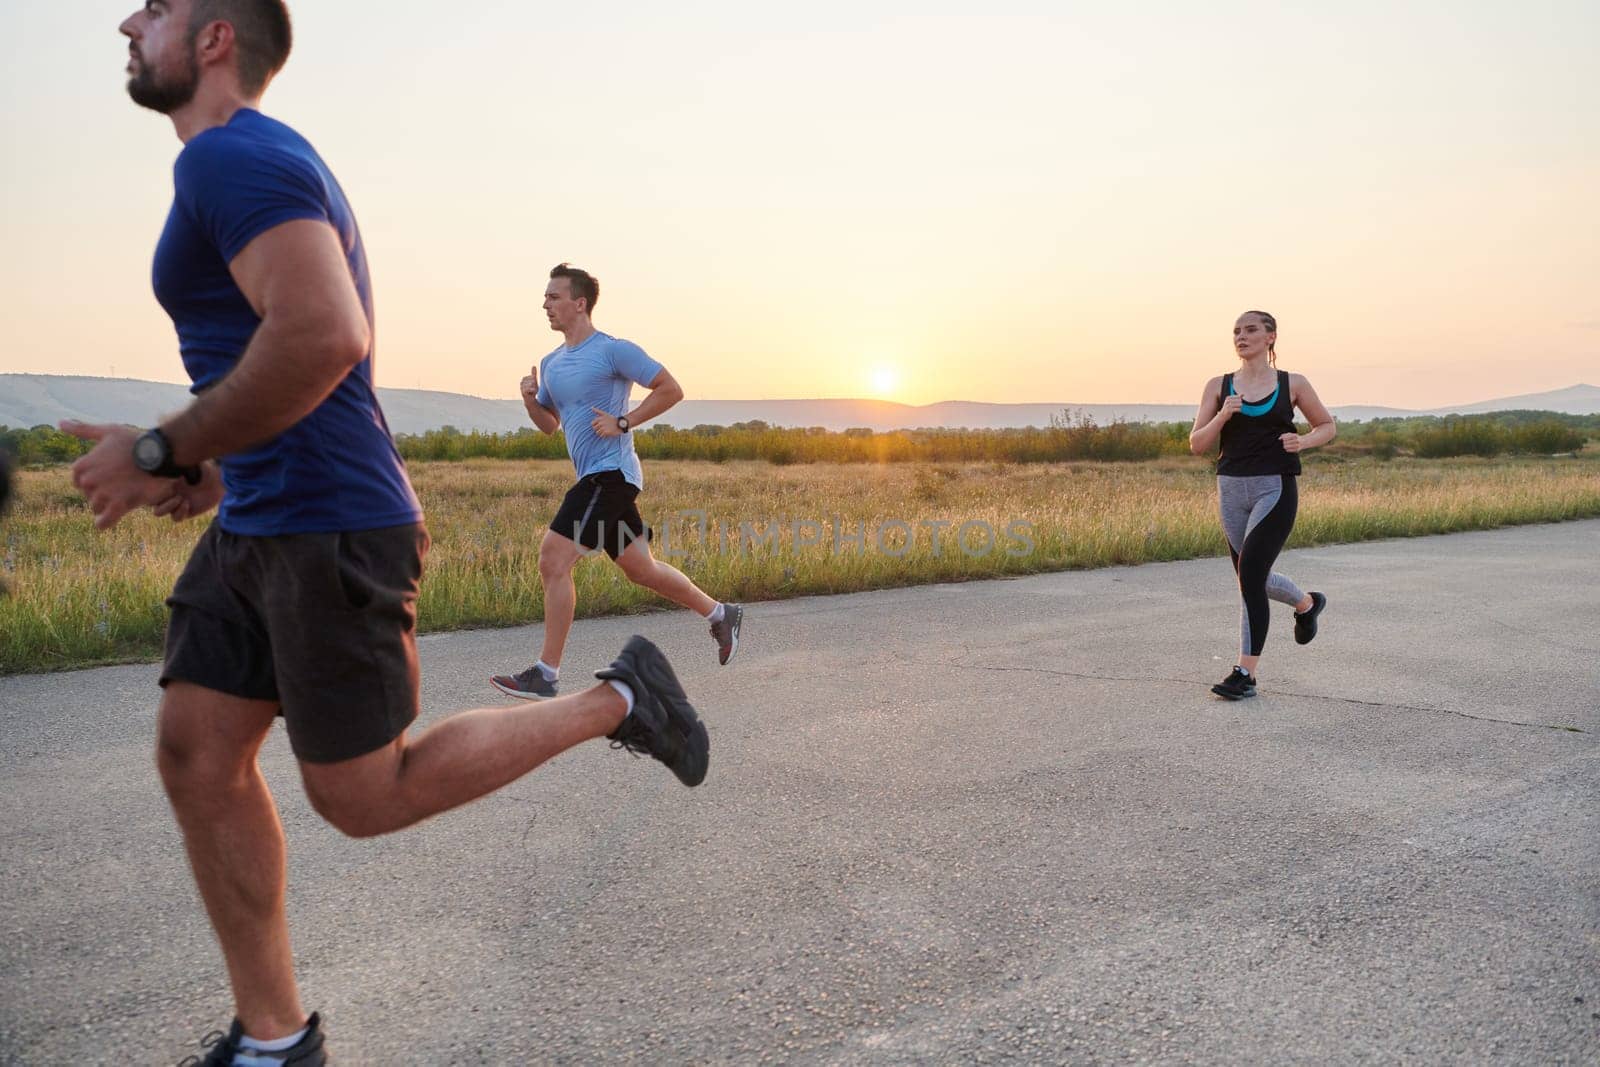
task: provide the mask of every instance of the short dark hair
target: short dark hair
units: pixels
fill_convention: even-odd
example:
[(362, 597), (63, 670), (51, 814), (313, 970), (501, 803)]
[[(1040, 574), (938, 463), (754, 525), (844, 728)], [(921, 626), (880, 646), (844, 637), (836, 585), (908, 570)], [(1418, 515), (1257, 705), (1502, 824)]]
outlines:
[(587, 300), (586, 312), (592, 314), (599, 298), (599, 284), (597, 279), (586, 271), (564, 262), (551, 269), (549, 277), (553, 279), (562, 278), (568, 279), (571, 295), (575, 298), (581, 297)]
[(292, 47), (292, 24), (285, 0), (194, 0), (189, 27), (191, 41), (204, 25), (217, 21), (228, 22), (233, 28), (241, 88), (249, 95), (257, 95), (285, 65)]

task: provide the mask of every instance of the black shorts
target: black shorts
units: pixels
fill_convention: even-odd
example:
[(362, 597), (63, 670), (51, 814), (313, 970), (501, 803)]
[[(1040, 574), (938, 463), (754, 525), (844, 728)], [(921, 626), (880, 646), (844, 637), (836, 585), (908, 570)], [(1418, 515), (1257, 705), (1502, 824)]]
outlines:
[(607, 470), (583, 477), (567, 494), (550, 526), (551, 530), (590, 550), (601, 548), (614, 560), (635, 540), (650, 540), (653, 531), (644, 523), (636, 503), (640, 490), (627, 481), (620, 470)]
[(401, 735), (419, 711), (419, 671), (415, 645), (415, 605), (429, 538), (421, 523), (370, 531), (253, 537), (228, 534), (214, 523), (199, 541), (167, 602), (171, 610), (160, 684), (178, 680), (245, 699), (278, 701), (295, 756), (308, 763), (338, 762), (375, 751)]

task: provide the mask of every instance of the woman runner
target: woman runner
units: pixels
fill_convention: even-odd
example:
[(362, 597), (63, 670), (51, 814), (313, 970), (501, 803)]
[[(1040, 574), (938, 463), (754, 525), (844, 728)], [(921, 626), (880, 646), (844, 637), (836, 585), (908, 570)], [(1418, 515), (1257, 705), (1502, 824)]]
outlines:
[[(1268, 313), (1250, 310), (1239, 317), (1232, 332), (1240, 369), (1207, 381), (1190, 438), (1192, 453), (1205, 454), (1222, 444), (1217, 468), (1220, 512), (1242, 598), (1240, 655), (1236, 667), (1211, 691), (1231, 701), (1255, 696), (1256, 670), (1270, 624), (1269, 599), (1295, 606), (1296, 643), (1306, 644), (1316, 636), (1318, 618), (1328, 600), (1321, 592), (1303, 593), (1293, 581), (1271, 570), (1293, 527), (1298, 504), (1297, 478), (1301, 471), (1299, 452), (1329, 443), (1336, 435), (1335, 421), (1305, 377), (1275, 368), (1276, 320)], [(1293, 414), (1297, 407), (1311, 423), (1310, 433), (1297, 433)]]

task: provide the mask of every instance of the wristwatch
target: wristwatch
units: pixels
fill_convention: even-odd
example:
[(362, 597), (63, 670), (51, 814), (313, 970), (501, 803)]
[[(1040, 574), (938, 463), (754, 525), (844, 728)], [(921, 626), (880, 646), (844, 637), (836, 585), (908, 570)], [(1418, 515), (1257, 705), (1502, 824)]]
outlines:
[(617, 418), (617, 421), (620, 431), (625, 433), (629, 431), (631, 425), (626, 415), (622, 415)]
[(133, 448), (133, 459), (138, 468), (153, 477), (172, 478), (182, 477), (189, 485), (198, 484), (202, 478), (199, 466), (180, 467), (173, 462), (171, 444), (160, 428), (151, 428), (136, 439)]

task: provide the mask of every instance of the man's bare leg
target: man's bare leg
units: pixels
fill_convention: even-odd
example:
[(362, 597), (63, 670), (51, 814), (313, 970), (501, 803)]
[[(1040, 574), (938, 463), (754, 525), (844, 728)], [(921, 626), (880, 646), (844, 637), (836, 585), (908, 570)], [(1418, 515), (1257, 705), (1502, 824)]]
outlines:
[(313, 806), (336, 827), (351, 836), (366, 837), (392, 832), (491, 793), (570, 747), (615, 732), (628, 711), (625, 699), (609, 685), (598, 685), (580, 694), (517, 706), (471, 710), (455, 714), (410, 740), (404, 735), (382, 749), (350, 760), (327, 764), (301, 763), (302, 777)]
[(705, 593), (681, 572), (671, 565), (653, 558), (647, 538), (630, 542), (615, 561), (631, 581), (696, 612), (711, 623), (710, 633), (718, 648), (719, 662), (726, 665), (737, 651), (744, 613), (743, 606), (736, 604), (722, 604)]
[(703, 616), (709, 616), (717, 606), (718, 601), (706, 594), (678, 569), (652, 556), (648, 540), (641, 538), (630, 542), (616, 561), (629, 580)]
[(576, 600), (573, 570), (582, 557), (582, 549), (571, 539), (549, 530), (541, 543), (539, 564), (544, 600), (544, 633), (541, 660), (551, 668), (559, 668), (565, 645), (574, 621)]
[(274, 802), (257, 762), (257, 754), (277, 712), (276, 703), (243, 699), (175, 680), (164, 691), (159, 713), (157, 764), (180, 829), (196, 883), (221, 947), (236, 1001), (236, 1013), (250, 1035), (267, 1041), (295, 1033), (307, 1022), (297, 991), (284, 901), (286, 886), (285, 840)]
[[(627, 727), (629, 700), (609, 681), (576, 695), (537, 704), (466, 711), (450, 717), (410, 741), (404, 734), (379, 750), (338, 763), (300, 763), (302, 777), (313, 806), (337, 828), (356, 837), (395, 831), (490, 793), (578, 743), (608, 735), (665, 763), (688, 786), (704, 779), (709, 749), (705, 731), (663, 656), (650, 642), (635, 636), (605, 673), (631, 694), (645, 718)], [(291, 1035), (307, 1024), (296, 988), (285, 909), (285, 847), (281, 824), (255, 759), (277, 709), (274, 703), (243, 700), (175, 681), (162, 700), (158, 764), (181, 826), (197, 882), (226, 961), (241, 1023), (249, 1036), (265, 1040)]]
[[(160, 713), (158, 764), (183, 835), (195, 879), (224, 955), (240, 1021), (249, 1035), (267, 1041), (299, 1031), (307, 1020), (297, 993), (285, 907), (286, 875), (285, 842), (275, 806), (257, 762), (257, 754), (278, 709), (274, 703), (244, 700), (182, 682), (171, 682), (164, 695)], [(404, 736), (375, 753), (334, 764), (302, 764), (302, 774), (314, 805), (342, 830), (360, 836), (395, 830), (493, 791), (575, 744), (615, 731), (625, 714), (625, 699), (604, 684), (578, 695), (536, 705), (468, 711), (449, 718), (408, 743)], [(362, 810), (375, 789), (386, 795), (381, 811)]]

